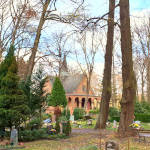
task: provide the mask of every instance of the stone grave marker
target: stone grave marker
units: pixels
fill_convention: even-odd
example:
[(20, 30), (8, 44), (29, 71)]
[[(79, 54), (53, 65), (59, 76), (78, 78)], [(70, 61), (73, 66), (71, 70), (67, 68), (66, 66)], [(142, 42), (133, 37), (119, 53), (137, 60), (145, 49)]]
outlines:
[(112, 141), (107, 141), (105, 146), (105, 150), (119, 150), (119, 146), (116, 142)]

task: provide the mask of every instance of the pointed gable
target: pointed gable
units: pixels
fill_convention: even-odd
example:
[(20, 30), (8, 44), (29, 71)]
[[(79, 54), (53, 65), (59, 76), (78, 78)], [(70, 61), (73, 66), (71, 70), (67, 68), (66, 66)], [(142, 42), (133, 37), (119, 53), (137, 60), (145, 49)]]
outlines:
[(83, 75), (81, 74), (79, 75), (74, 75), (66, 77), (64, 81), (63, 80), (63, 85), (66, 92), (67, 93), (72, 93), (77, 89), (83, 78)]

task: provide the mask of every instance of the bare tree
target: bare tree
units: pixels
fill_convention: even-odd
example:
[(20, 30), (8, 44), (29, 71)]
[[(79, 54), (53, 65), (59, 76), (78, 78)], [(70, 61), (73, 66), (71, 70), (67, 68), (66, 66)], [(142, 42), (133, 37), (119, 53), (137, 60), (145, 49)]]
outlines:
[[(27, 27), (29, 22), (32, 17), (27, 17), (27, 13), (29, 9), (29, 4), (28, 0), (21, 0), (17, 1), (13, 0), (6, 0), (5, 2), (4, 0), (0, 7), (1, 14), (0, 15), (0, 59), (2, 59), (2, 55), (4, 51), (8, 48), (10, 44), (14, 44), (18, 51), (16, 52), (19, 53), (19, 49), (20, 50), (24, 47), (24, 43), (27, 42), (27, 38), (29, 38), (29, 33), (26, 32)], [(17, 55), (19, 54), (16, 54), (17, 58), (18, 57)], [(27, 35), (28, 33), (28, 37)]]
[[(139, 27), (137, 26), (136, 25), (135, 32), (136, 35), (138, 39), (137, 43), (138, 42), (140, 46), (139, 49), (141, 50), (140, 53), (142, 52), (144, 57), (143, 64), (144, 65), (146, 65), (146, 69), (147, 75), (146, 74), (147, 84), (147, 101), (150, 102), (150, 18), (148, 24), (147, 22), (143, 22), (143, 25)], [(141, 69), (142, 73), (141, 71), (142, 75), (144, 72), (143, 67), (145, 66), (141, 66), (142, 68), (141, 67), (142, 71)]]
[(121, 103), (121, 110), (119, 126), (118, 131), (121, 136), (131, 135), (130, 134), (132, 130), (129, 126), (133, 122), (134, 118), (134, 104), (136, 97), (136, 80), (135, 75), (133, 69), (132, 50), (132, 46), (131, 35), (130, 26), (129, 7), (129, 0), (120, 0), (120, 14), (121, 32), (121, 43), (122, 61), (122, 70), (123, 88), (122, 99), (120, 105)]
[(108, 23), (107, 40), (106, 48), (105, 59), (105, 63), (103, 79), (103, 89), (102, 94), (100, 107), (100, 111), (97, 122), (95, 128), (101, 128), (101, 129), (106, 127), (106, 122), (108, 118), (109, 106), (109, 104), (111, 96), (111, 77), (112, 59), (113, 46), (114, 28), (114, 16), (115, 0), (109, 0), (109, 8)]
[(50, 43), (50, 45), (48, 45), (48, 52), (51, 57), (53, 60), (52, 66), (53, 70), (55, 70), (56, 73), (60, 78), (61, 76), (64, 72), (68, 72), (68, 69), (66, 59), (67, 57), (71, 52), (70, 48), (69, 50), (69, 45), (67, 45), (67, 41), (69, 37), (69, 35), (66, 35), (68, 34), (61, 31), (60, 33), (53, 33), (52, 35), (52, 39)]
[(34, 42), (32, 49), (31, 56), (30, 56), (27, 68), (26, 74), (26, 78), (29, 76), (31, 76), (33, 69), (33, 68), (35, 64), (35, 59), (38, 48), (39, 43), (41, 35), (41, 32), (44, 24), (46, 20), (46, 18), (48, 14), (47, 12), (49, 4), (50, 4), (51, 0), (46, 0), (45, 2), (41, 2), (42, 6), (42, 11), (40, 19), (36, 33), (35, 39)]
[[(82, 3), (78, 6), (76, 11), (70, 15), (58, 15), (56, 11), (57, 11), (56, 4), (57, 0), (46, 0), (44, 1), (40, 1), (40, 2), (42, 9), (42, 10), (39, 22), (37, 29), (35, 38), (31, 53), (31, 54), (28, 64), (26, 75), (26, 77), (29, 76), (33, 75), (32, 74), (33, 69), (35, 64), (35, 60), (36, 54), (38, 50), (38, 46), (40, 41), (41, 34), (44, 24), (46, 20), (53, 21), (57, 21), (59, 22), (71, 24), (72, 18), (76, 17), (76, 12), (82, 4), (83, 4), (84, 0), (80, 2)], [(74, 3), (76, 3), (76, 1), (71, 1)]]
[[(81, 47), (81, 50), (80, 52), (79, 52), (75, 51), (77, 62), (79, 66), (81, 71), (86, 78), (86, 95), (85, 104), (84, 106), (86, 110), (87, 108), (89, 94), (91, 87), (91, 78), (92, 76), (95, 63), (95, 57), (100, 45), (100, 42), (95, 38), (99, 36), (98, 35), (95, 30), (96, 30), (95, 26), (93, 26), (91, 30), (86, 31), (86, 30), (80, 34), (80, 37), (78, 37), (78, 42)], [(89, 40), (88, 37), (92, 37)], [(82, 52), (82, 54), (80, 53), (81, 52)], [(90, 35), (91, 33), (91, 36)]]
[(117, 99), (117, 94), (116, 81), (116, 77), (115, 68), (116, 70), (115, 62), (114, 55), (113, 53), (112, 62), (112, 95), (111, 99), (112, 103), (112, 107), (116, 107)]
[[(146, 73), (146, 66), (145, 57), (142, 56), (144, 55), (139, 54), (142, 52), (138, 52), (141, 50), (137, 51), (139, 50), (136, 50), (136, 57), (134, 61), (134, 69), (136, 72), (136, 77), (137, 83), (139, 78), (141, 82), (141, 101), (145, 101), (145, 97), (144, 90), (146, 78), (145, 71)], [(138, 85), (137, 88), (138, 89), (139, 89)], [(135, 69), (136, 67), (136, 71)]]

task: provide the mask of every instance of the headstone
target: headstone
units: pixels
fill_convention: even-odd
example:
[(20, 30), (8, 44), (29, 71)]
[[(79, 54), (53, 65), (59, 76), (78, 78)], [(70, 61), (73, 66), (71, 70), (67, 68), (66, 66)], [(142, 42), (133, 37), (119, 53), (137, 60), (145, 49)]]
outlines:
[(87, 120), (87, 125), (92, 125), (92, 119), (88, 119), (90, 120)]
[(14, 128), (16, 127), (12, 127), (11, 133), (10, 140), (11, 145), (18, 145), (18, 133), (17, 129)]
[(74, 115), (71, 115), (70, 117), (70, 121), (73, 122), (74, 122)]
[(117, 121), (115, 119), (113, 122), (113, 128), (117, 128)]
[(106, 122), (106, 126), (109, 127), (111, 126), (111, 123), (110, 122)]
[(105, 146), (105, 150), (119, 150), (119, 146), (116, 142), (112, 141), (107, 141)]

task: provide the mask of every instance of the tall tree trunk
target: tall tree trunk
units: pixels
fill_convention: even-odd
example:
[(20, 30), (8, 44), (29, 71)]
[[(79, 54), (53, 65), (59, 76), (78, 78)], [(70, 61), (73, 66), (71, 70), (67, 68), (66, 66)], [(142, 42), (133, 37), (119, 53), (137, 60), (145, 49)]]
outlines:
[[(150, 33), (148, 33), (148, 37), (147, 44), (148, 52), (147, 65), (147, 100), (150, 104)], [(150, 17), (149, 19), (149, 28), (150, 26)]]
[(46, 12), (51, 0), (46, 0), (44, 4), (43, 5), (43, 9), (40, 20), (36, 34), (35, 41), (34, 39), (34, 44), (33, 46), (31, 55), (28, 63), (26, 75), (26, 78), (31, 76), (32, 74), (33, 69), (35, 64), (35, 59), (39, 43), (42, 29), (45, 22), (45, 20)]
[(130, 26), (129, 7), (129, 0), (120, 0), (120, 14), (121, 32), (121, 42), (122, 60), (122, 72), (123, 86), (123, 90), (121, 104), (121, 110), (119, 126), (118, 133), (122, 136), (130, 135), (131, 131), (132, 131), (129, 125), (133, 123), (134, 117), (134, 105), (136, 97), (136, 80), (135, 75), (133, 69), (132, 50), (132, 46), (131, 35)]
[(100, 107), (100, 111), (97, 122), (95, 128), (102, 128), (100, 129), (106, 128), (106, 122), (108, 118), (109, 106), (109, 104), (111, 96), (111, 77), (112, 59), (113, 46), (114, 32), (114, 16), (115, 0), (109, 0), (109, 12), (110, 12), (108, 16), (108, 23), (107, 40), (106, 48), (105, 59), (105, 64), (103, 80), (103, 86), (101, 102)]
[(90, 89), (91, 79), (91, 73), (89, 73), (89, 77), (86, 76), (86, 95), (85, 99), (84, 108), (86, 110), (86, 114), (88, 110), (88, 102)]
[(147, 65), (147, 100), (150, 104), (150, 61), (148, 56), (148, 58), (147, 62), (148, 60)]
[(116, 91), (117, 93), (116, 88), (116, 80), (115, 71), (115, 67), (114, 54), (113, 56), (112, 59), (113, 57), (112, 62), (112, 99), (111, 97), (112, 101), (112, 106), (115, 107), (117, 102), (117, 95)]
[(141, 101), (145, 101), (144, 90), (144, 82), (145, 84), (144, 79), (144, 72), (142, 72), (141, 75), (141, 82), (142, 80), (141, 86), (142, 90), (141, 97)]

